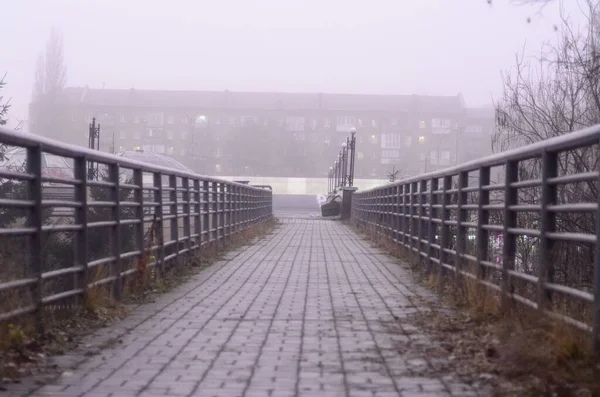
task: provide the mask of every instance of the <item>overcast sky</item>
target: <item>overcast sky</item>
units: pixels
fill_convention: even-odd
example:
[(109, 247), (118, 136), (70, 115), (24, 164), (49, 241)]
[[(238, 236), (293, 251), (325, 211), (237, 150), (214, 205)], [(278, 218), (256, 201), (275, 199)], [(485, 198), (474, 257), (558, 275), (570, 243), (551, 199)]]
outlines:
[[(13, 98), (12, 119), (25, 117), (31, 95), (36, 57), (43, 49), (51, 28), (59, 28), (63, 33), (69, 85), (113, 88), (269, 91), (454, 95), (462, 91), (468, 105), (477, 106), (486, 104), (501, 93), (500, 72), (513, 64), (515, 54), (527, 42), (528, 51), (537, 53), (542, 43), (554, 37), (553, 26), (558, 17), (559, 4), (556, 0), (539, 14), (539, 7), (511, 5), (509, 0), (495, 0), (492, 8), (484, 0), (120, 0), (0, 0), (0, 72), (8, 71), (6, 95)], [(575, 0), (569, 0), (570, 12), (576, 12)], [(532, 15), (532, 23), (525, 22)]]

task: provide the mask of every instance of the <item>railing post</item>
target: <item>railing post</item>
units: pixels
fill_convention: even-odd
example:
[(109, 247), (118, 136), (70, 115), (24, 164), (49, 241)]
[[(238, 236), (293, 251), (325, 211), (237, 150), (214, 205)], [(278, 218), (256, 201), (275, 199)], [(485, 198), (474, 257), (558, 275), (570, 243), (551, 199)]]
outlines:
[(435, 234), (436, 228), (435, 224), (433, 220), (436, 216), (438, 211), (434, 208), (434, 205), (437, 205), (439, 201), (439, 197), (437, 193), (435, 193), (438, 189), (439, 183), (439, 179), (434, 178), (430, 180), (430, 188), (429, 195), (430, 193), (429, 204), (429, 217), (428, 238), (426, 264), (427, 274), (431, 274), (432, 270), (432, 260), (431, 262), (432, 250), (433, 250), (432, 245), (435, 241)]
[(510, 273), (509, 272), (514, 269), (514, 264), (516, 249), (516, 236), (512, 234), (511, 229), (515, 228), (517, 223), (517, 213), (511, 209), (511, 206), (516, 205), (518, 197), (516, 188), (512, 187), (512, 184), (518, 181), (518, 161), (514, 161), (508, 160), (505, 166), (505, 189), (504, 212), (503, 246), (502, 277), (501, 289), (502, 307), (506, 309), (510, 300), (509, 296), (513, 291)]
[(211, 239), (211, 230), (210, 201), (210, 196), (209, 183), (206, 179), (203, 182), (203, 201), (202, 205), (203, 209), (202, 234), (202, 240), (204, 244), (210, 243)]
[(468, 180), (469, 174), (465, 170), (458, 173), (458, 183), (457, 202), (458, 206), (457, 211), (457, 242), (456, 247), (455, 270), (456, 281), (461, 280), (461, 272), (465, 261), (464, 256), (466, 254), (467, 244), (467, 238), (468, 228), (464, 225), (467, 221), (468, 212), (464, 207), (467, 203), (467, 193), (463, 190), (468, 187)]
[(554, 212), (548, 210), (548, 206), (557, 204), (557, 190), (555, 185), (548, 183), (548, 179), (556, 177), (558, 172), (558, 156), (553, 152), (544, 151), (542, 158), (541, 198), (540, 241), (540, 250), (537, 292), (538, 309), (542, 312), (548, 308), (551, 300), (551, 295), (546, 288), (546, 283), (553, 282), (554, 273), (553, 268), (554, 266), (552, 256), (554, 241), (546, 236), (548, 233), (556, 232), (556, 217)]
[(449, 194), (448, 192), (451, 188), (452, 184), (452, 180), (451, 176), (443, 176), (442, 201), (440, 240), (440, 247), (439, 258), (440, 262), (438, 268), (437, 276), (441, 286), (444, 269), (443, 265), (448, 263), (447, 259), (448, 255), (445, 250), (449, 248), (449, 226), (447, 223), (449, 220), (449, 209), (447, 208), (449, 204)]
[(479, 175), (478, 202), (478, 213), (477, 234), (476, 238), (477, 244), (477, 277), (479, 280), (483, 280), (487, 279), (487, 267), (482, 263), (488, 260), (489, 232), (483, 227), (489, 224), (489, 210), (485, 207), (490, 204), (490, 193), (487, 188), (490, 183), (490, 167), (481, 167)]
[(201, 185), (198, 179), (194, 178), (194, 202), (195, 200), (194, 209), (194, 233), (196, 236), (195, 244), (197, 252), (202, 244), (202, 236), (201, 219), (202, 215), (201, 202), (202, 197), (201, 192)]
[(189, 177), (183, 177), (182, 180), (182, 198), (183, 221), (183, 232), (184, 244), (188, 257), (191, 253), (192, 246), (191, 229), (191, 203), (190, 205), (191, 197), (191, 187), (189, 183)]
[(112, 220), (114, 224), (111, 229), (112, 254), (115, 259), (112, 275), (116, 278), (113, 285), (113, 296), (118, 302), (121, 298), (122, 280), (121, 239), (120, 214), (120, 169), (119, 164), (114, 163), (109, 165), (109, 179), (112, 185), (111, 190)]
[(155, 201), (157, 205), (154, 212), (155, 216), (154, 218), (156, 223), (154, 228), (159, 239), (159, 246), (156, 258), (156, 266), (159, 274), (163, 275), (166, 270), (164, 262), (165, 255), (164, 234), (164, 195), (162, 174), (159, 172), (153, 174), (153, 181), (155, 197)]
[[(135, 226), (136, 232), (135, 239), (136, 247), (140, 252), (140, 258), (144, 258), (146, 251), (145, 253), (144, 230), (145, 226), (144, 219), (144, 205), (143, 174), (142, 170), (137, 168), (133, 170), (133, 182), (136, 187), (133, 194), (134, 196), (134, 200), (137, 204), (135, 212), (136, 218), (139, 223)], [(152, 246), (153, 241), (148, 244)]]
[(211, 239), (213, 241), (217, 241), (219, 237), (219, 199), (218, 182), (211, 182), (212, 192), (212, 221), (211, 230), (212, 228)]
[(221, 182), (219, 184), (219, 218), (220, 236), (218, 237), (224, 241), (226, 234), (226, 227), (227, 229), (226, 220), (226, 188), (225, 183)]
[(423, 241), (425, 237), (426, 224), (424, 219), (426, 214), (427, 188), (427, 180), (421, 180), (419, 183), (419, 197), (418, 201), (419, 205), (418, 212), (418, 242), (417, 240), (418, 258), (420, 263), (422, 256), (421, 256)]
[(169, 266), (169, 268), (179, 265), (179, 253), (180, 249), (179, 242), (179, 219), (178, 196), (178, 181), (176, 175), (169, 175), (169, 179), (170, 197), (170, 234), (171, 246), (174, 247), (174, 264)]
[(32, 285), (32, 297), (35, 307), (35, 319), (36, 327), (39, 332), (43, 331), (42, 291), (43, 285), (42, 275), (43, 271), (42, 240), (42, 228), (43, 224), (42, 203), (42, 152), (41, 148), (38, 144), (37, 146), (27, 148), (27, 172), (33, 176), (28, 185), (29, 199), (35, 202), (28, 215), (26, 223), (28, 228), (33, 228), (34, 232), (30, 235), (29, 242), (29, 267), (33, 272), (36, 279), (36, 283)]
[(87, 298), (88, 284), (88, 214), (87, 189), (87, 158), (84, 156), (74, 158), (74, 177), (78, 182), (75, 188), (75, 200), (79, 205), (75, 210), (75, 224), (81, 228), (76, 232), (75, 256), (75, 264), (81, 267), (81, 271), (75, 278), (75, 288), (81, 288), (83, 291), (81, 302), (85, 302)]
[(396, 184), (393, 188), (392, 192), (393, 198), (393, 233), (392, 237), (395, 244), (400, 244), (400, 209), (400, 198), (399, 193), (400, 189), (400, 185)]
[[(595, 247), (594, 274), (594, 300), (592, 309), (593, 311), (592, 338), (593, 336), (593, 348), (597, 358), (600, 362), (600, 243), (596, 240)], [(600, 189), (597, 189), (597, 206), (595, 216), (596, 223), (595, 228), (595, 233), (597, 237), (600, 236)], [(600, 176), (596, 179), (597, 183), (597, 186), (600, 186)]]
[(417, 219), (418, 215), (417, 202), (419, 196), (418, 189), (420, 183), (416, 182), (411, 183), (410, 206), (410, 220), (411, 218), (410, 227), (410, 250), (411, 256), (414, 252), (415, 244), (415, 235), (418, 239), (418, 232)]
[(403, 234), (402, 236), (403, 240), (403, 244), (405, 248), (410, 250), (410, 242), (409, 238), (410, 234), (410, 185), (411, 184), (407, 183), (402, 185), (403, 207), (402, 218)]

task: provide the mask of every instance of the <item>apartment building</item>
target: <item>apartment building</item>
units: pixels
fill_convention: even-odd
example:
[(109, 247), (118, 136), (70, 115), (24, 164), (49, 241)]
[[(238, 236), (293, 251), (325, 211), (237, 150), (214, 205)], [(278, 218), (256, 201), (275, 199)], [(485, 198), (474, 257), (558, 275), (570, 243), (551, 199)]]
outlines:
[(469, 131), (469, 142), (476, 146), (489, 139), (488, 125), (494, 122), (493, 113), (477, 112), (466, 108), (461, 96), (384, 95), (349, 95), (345, 94), (187, 91), (162, 91), (127, 89), (92, 89), (85, 87), (70, 87), (65, 90), (62, 97), (53, 104), (51, 122), (47, 104), (34, 102), (30, 106), (30, 132), (87, 147), (88, 139), (88, 125), (94, 117), (101, 130), (100, 151), (141, 150), (169, 155), (200, 174), (215, 175), (310, 177), (324, 177), (353, 127), (357, 130), (356, 176), (363, 178), (385, 178), (394, 167), (403, 177), (450, 166), (469, 157), (472, 152), (464, 152), (463, 134)]

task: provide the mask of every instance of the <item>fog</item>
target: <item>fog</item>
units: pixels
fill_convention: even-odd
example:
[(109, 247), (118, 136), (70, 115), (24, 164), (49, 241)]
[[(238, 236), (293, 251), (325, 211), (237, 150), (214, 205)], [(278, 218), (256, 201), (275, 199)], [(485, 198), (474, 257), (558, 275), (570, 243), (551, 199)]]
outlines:
[[(469, 106), (485, 105), (501, 93), (501, 71), (511, 66), (517, 51), (538, 53), (543, 42), (554, 37), (553, 26), (558, 19), (560, 2), (554, 2), (544, 7), (516, 5), (508, 1), (497, 1), (490, 7), (485, 0), (375, 0), (370, 2), (354, 0), (223, 0), (219, 1), (173, 0), (168, 2), (153, 0), (19, 0), (0, 0), (1, 25), (0, 72), (7, 72), (5, 97), (12, 97), (9, 126), (26, 117), (33, 85), (36, 58), (43, 50), (51, 28), (59, 28), (63, 35), (68, 86), (82, 86), (114, 88), (305, 92), (453, 95), (462, 92)], [(568, 12), (578, 12), (574, 0), (565, 6)]]

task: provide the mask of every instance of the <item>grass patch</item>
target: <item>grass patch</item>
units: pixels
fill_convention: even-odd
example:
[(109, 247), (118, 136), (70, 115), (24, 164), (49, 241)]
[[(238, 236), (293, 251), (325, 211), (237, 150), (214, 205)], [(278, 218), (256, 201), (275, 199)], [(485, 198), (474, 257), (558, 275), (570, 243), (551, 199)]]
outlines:
[(449, 363), (448, 370), (458, 374), (461, 380), (481, 387), (486, 386), (492, 390), (494, 396), (545, 396), (568, 397), (600, 396), (600, 366), (591, 348), (591, 336), (562, 322), (552, 319), (513, 300), (502, 306), (499, 294), (480, 284), (475, 280), (464, 277), (454, 278), (452, 274), (438, 276), (435, 266), (431, 274), (427, 274), (424, 260), (414, 253), (410, 253), (389, 239), (364, 228), (359, 229), (355, 227), (356, 231), (368, 239), (376, 246), (398, 259), (399, 264), (409, 267), (421, 285), (437, 292), (437, 302), (428, 302), (428, 310), (413, 315), (408, 319), (414, 322), (438, 343)]
[[(134, 309), (135, 305), (150, 301), (161, 294), (172, 290), (195, 274), (207, 268), (222, 258), (226, 252), (240, 247), (259, 237), (264, 237), (274, 231), (278, 224), (278, 220), (274, 218), (268, 221), (241, 232), (222, 241), (217, 241), (204, 246), (198, 254), (181, 257), (178, 266), (174, 266), (159, 276), (153, 267), (147, 268), (141, 277), (133, 275), (123, 282), (121, 303), (112, 298), (110, 283), (100, 284), (89, 288), (84, 299), (77, 304), (44, 307), (44, 329), (41, 334), (37, 332), (31, 316), (23, 316), (0, 325), (0, 380), (19, 382), (19, 378), (57, 371), (48, 362), (47, 357), (54, 355), (61, 355), (78, 346), (81, 337), (125, 317)], [(108, 277), (111, 269), (107, 266), (99, 266), (89, 271), (90, 285), (94, 285)], [(24, 302), (15, 298), (9, 300), (11, 310), (23, 306)], [(101, 347), (108, 347), (120, 343), (118, 339), (109, 339)], [(0, 383), (0, 391), (4, 390)]]

